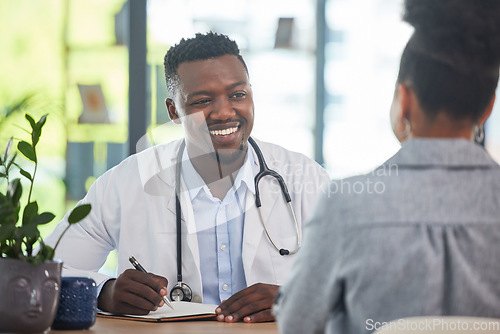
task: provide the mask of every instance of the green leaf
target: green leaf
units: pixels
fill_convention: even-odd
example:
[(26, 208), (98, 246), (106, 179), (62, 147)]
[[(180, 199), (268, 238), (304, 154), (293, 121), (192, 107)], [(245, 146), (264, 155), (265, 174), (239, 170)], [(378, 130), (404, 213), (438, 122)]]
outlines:
[(25, 237), (27, 241), (27, 244), (31, 244), (35, 242), (34, 241), (30, 241), (37, 238), (41, 235), (40, 234), (35, 223), (34, 219), (27, 224), (23, 224), (20, 228), (20, 233), (24, 239)]
[[(8, 202), (10, 202), (10, 198), (7, 197), (7, 195), (5, 195), (0, 192), (0, 204)], [(1, 214), (0, 216), (1, 218)]]
[(42, 263), (46, 261), (44, 260), (53, 260), (55, 251), (52, 247), (45, 244), (41, 241), (39, 250), (38, 254), (34, 257), (35, 263)]
[(18, 206), (14, 205), (10, 200), (4, 200), (7, 198), (3, 197), (0, 202), (0, 225), (10, 225), (15, 226), (18, 220), (18, 216), (19, 210)]
[(36, 163), (37, 161), (35, 151), (32, 145), (25, 141), (22, 141), (18, 143), (18, 150), (27, 158), (32, 161)]
[(25, 118), (29, 121), (30, 125), (33, 130), (36, 129), (37, 126), (35, 120), (30, 116), (32, 115), (26, 114), (25, 113)]
[(19, 201), (21, 197), (22, 193), (22, 185), (19, 178), (16, 178), (9, 183), (7, 192), (7, 196), (11, 199), (11, 203), (17, 207), (19, 205)]
[(13, 224), (4, 224), (0, 225), (0, 243), (3, 243), (8, 240), (11, 240), (14, 234), (15, 229), (15, 225)]
[(32, 181), (32, 177), (30, 173), (23, 169), (20, 169), (19, 173), (28, 179), (28, 180)]
[(7, 159), (8, 155), (9, 155), (13, 140), (13, 138), (12, 136), (9, 140), (9, 141), (4, 152), (3, 159), (3, 161), (7, 161)]
[(46, 121), (48, 114), (44, 114), (46, 115), (43, 115), (37, 123), (37, 129), (41, 130), (41, 129), (44, 125)]
[(49, 212), (45, 212), (40, 214), (35, 218), (36, 225), (41, 225), (46, 224), (52, 221), (55, 217), (55, 215)]
[(31, 225), (33, 221), (38, 214), (38, 205), (36, 201), (30, 203), (24, 208), (23, 215), (22, 225), (25, 226)]
[(90, 213), (91, 209), (91, 205), (89, 204), (84, 204), (77, 207), (75, 207), (68, 217), (68, 220), (69, 224), (74, 224), (82, 220), (83, 219)]
[(42, 132), (42, 128), (44, 125), (46, 121), (48, 114), (44, 114), (46, 115), (43, 115), (33, 128), (32, 135), (32, 140), (33, 146), (37, 146), (36, 145), (38, 142)]
[(39, 140), (41, 133), (41, 129), (33, 129), (33, 130), (31, 134), (33, 147), (35, 147)]
[(5, 257), (12, 258), (16, 258), (16, 255), (12, 246), (7, 246), (3, 248), (2, 249), (2, 253), (5, 254)]

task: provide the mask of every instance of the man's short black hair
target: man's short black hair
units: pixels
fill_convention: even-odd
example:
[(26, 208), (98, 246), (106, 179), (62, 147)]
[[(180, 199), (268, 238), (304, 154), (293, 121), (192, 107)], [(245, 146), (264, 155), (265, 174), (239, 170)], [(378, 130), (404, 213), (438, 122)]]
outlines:
[(179, 83), (177, 71), (178, 67), (181, 63), (201, 60), (205, 60), (218, 57), (225, 55), (234, 55), (241, 61), (248, 75), (248, 69), (241, 55), (238, 46), (235, 41), (231, 40), (228, 36), (212, 32), (204, 34), (197, 33), (194, 38), (183, 39), (177, 44), (169, 49), (164, 58), (164, 64), (167, 89), (171, 97), (173, 97)]

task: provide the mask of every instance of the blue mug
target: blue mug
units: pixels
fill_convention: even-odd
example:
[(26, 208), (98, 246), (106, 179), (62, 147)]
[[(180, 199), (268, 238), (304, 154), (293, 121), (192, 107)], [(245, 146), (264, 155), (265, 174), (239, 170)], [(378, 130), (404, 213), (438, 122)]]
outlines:
[(61, 282), (61, 290), (57, 312), (52, 327), (54, 329), (87, 329), (95, 323), (97, 308), (97, 285), (93, 279), (85, 277), (62, 277)]

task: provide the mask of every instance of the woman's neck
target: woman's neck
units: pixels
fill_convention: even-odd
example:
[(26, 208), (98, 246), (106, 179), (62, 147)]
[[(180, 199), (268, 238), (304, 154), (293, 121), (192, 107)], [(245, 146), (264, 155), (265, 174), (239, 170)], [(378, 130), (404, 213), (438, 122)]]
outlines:
[(430, 120), (426, 115), (414, 115), (416, 119), (411, 123), (411, 137), (436, 138), (463, 138), (468, 140), (472, 140), (474, 132), (474, 123), (470, 120), (456, 120), (451, 118), (445, 113), (441, 112)]

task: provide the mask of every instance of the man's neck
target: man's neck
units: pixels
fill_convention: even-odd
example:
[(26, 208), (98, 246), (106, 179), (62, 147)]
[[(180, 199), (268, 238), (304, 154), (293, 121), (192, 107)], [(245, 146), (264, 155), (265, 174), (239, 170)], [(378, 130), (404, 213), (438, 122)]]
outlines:
[(190, 157), (191, 162), (193, 166), (210, 190), (213, 196), (222, 200), (233, 185), (234, 181), (239, 170), (244, 163), (246, 154), (242, 153), (236, 160), (229, 163), (227, 162), (221, 162), (218, 158), (217, 154), (203, 154), (205, 155), (190, 154), (188, 148), (188, 154)]

